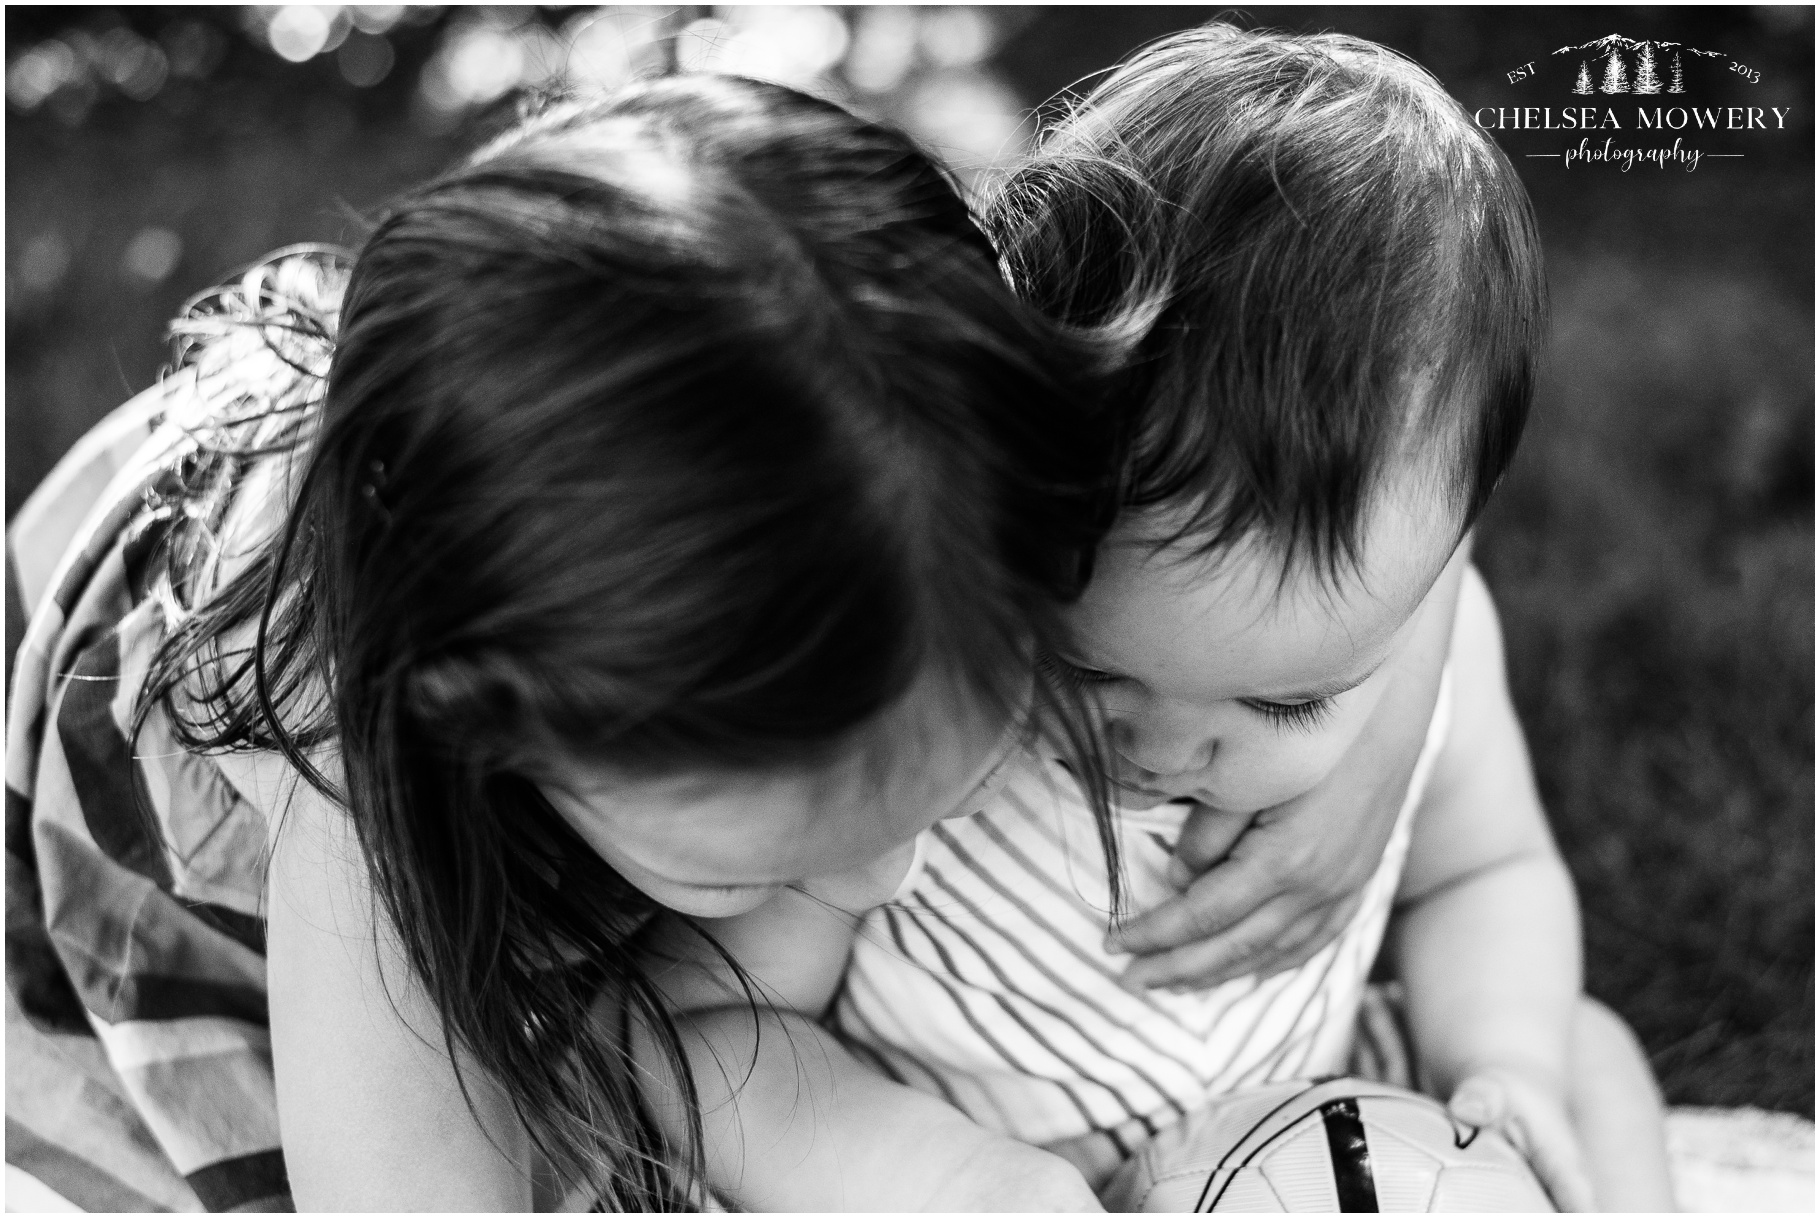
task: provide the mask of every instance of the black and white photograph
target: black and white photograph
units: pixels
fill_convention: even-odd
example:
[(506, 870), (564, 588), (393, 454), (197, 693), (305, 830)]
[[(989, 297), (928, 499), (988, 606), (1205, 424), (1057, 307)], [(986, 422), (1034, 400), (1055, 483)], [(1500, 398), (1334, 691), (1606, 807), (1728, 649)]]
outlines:
[(1814, 10), (1813, 6), (437, 5), (6, 7), (6, 1212), (1814, 1212)]

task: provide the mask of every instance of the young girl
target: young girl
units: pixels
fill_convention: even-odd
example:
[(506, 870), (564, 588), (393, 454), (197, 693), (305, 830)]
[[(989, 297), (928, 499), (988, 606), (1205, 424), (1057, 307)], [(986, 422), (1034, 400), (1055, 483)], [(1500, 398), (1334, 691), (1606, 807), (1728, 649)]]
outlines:
[[(694, 1136), (668, 1137), (644, 1112), (626, 1043), (635, 1022), (677, 1063), (676, 1033), (640, 963), (642, 930), (660, 906), (695, 915), (734, 912), (799, 879), (887, 856), (977, 787), (999, 755), (1040, 722), (1092, 780), (1098, 761), (1057, 688), (1031, 676), (1104, 524), (1105, 437), (1077, 391), (1084, 365), (1001, 285), (994, 254), (945, 178), (903, 138), (791, 90), (725, 78), (674, 79), (534, 120), (393, 205), (351, 266), (315, 251), (277, 257), (187, 311), (181, 372), (122, 410), (47, 483), (16, 529), (19, 591), (33, 613), (21, 652), (8, 760), (12, 987), (26, 1012), (67, 1046), (100, 1037), (90, 1074), (123, 1103), (86, 1105), (132, 1145), (113, 1197), (173, 1206), (375, 1209), (523, 1209), (554, 1194), (631, 1210), (690, 1205)], [(133, 449), (105, 490), (82, 480)], [(73, 534), (56, 512), (99, 500)], [(161, 1152), (184, 1182), (160, 1181), (148, 1162)]]

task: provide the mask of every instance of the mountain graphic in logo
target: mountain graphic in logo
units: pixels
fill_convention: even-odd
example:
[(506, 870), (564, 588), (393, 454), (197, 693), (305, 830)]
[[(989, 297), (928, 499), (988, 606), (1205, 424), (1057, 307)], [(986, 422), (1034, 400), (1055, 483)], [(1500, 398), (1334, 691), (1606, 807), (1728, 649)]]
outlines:
[(1686, 89), (1682, 56), (1722, 58), (1722, 52), (1699, 50), (1674, 41), (1630, 39), (1615, 33), (1586, 43), (1553, 51), (1554, 56), (1581, 55), (1579, 70), (1570, 91), (1578, 95), (1684, 93)]

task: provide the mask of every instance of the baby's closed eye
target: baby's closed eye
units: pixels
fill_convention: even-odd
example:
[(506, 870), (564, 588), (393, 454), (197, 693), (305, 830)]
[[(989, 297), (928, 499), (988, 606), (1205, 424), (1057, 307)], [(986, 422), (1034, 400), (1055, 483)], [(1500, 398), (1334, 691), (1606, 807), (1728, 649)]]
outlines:
[(1110, 684), (1124, 679), (1115, 674), (1067, 660), (1055, 655), (1044, 654), (1039, 660), (1039, 665), (1066, 684), (1078, 688)]
[(1308, 731), (1319, 727), (1332, 713), (1335, 701), (1331, 696), (1303, 701), (1282, 702), (1253, 699), (1242, 699), (1241, 704), (1263, 716), (1278, 727)]

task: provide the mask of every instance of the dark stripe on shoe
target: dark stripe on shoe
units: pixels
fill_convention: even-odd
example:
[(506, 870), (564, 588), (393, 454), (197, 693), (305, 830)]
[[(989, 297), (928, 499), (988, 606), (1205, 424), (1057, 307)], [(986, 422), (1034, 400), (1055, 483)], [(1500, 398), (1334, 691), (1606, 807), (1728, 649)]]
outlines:
[(1330, 1152), (1340, 1212), (1379, 1212), (1369, 1150), (1357, 1104), (1353, 1099), (1338, 1099), (1322, 1105), (1321, 1112)]

